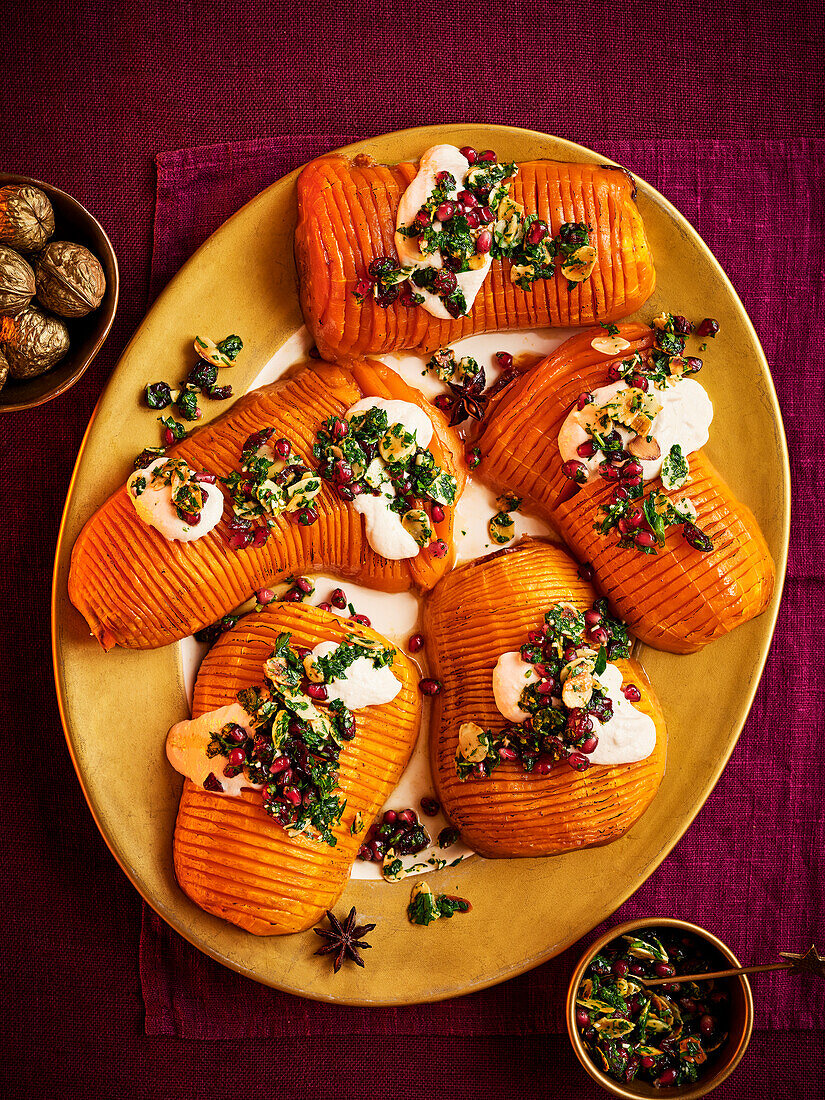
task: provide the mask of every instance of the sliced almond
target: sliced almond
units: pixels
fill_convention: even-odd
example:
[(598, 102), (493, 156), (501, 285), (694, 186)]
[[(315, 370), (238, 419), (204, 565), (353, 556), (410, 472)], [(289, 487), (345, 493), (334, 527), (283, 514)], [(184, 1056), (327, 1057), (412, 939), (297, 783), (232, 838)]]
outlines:
[(198, 356), (210, 363), (218, 367), (230, 367), (234, 364), (231, 359), (219, 350), (216, 343), (210, 339), (197, 336), (194, 342), (194, 349)]
[(591, 347), (599, 353), (612, 356), (617, 355), (626, 350), (631, 346), (629, 342), (620, 336), (605, 335), (594, 338), (591, 342)]
[(487, 255), (482, 253), (476, 253), (467, 260), (469, 269), (474, 270), (481, 269), (487, 261)]
[(564, 684), (562, 692), (562, 700), (567, 709), (581, 708), (587, 705), (592, 697), (595, 681), (592, 671), (587, 667), (581, 667), (570, 674)]
[(561, 267), (562, 275), (570, 281), (575, 282), (581, 282), (587, 279), (592, 273), (596, 265), (597, 259), (596, 249), (591, 245), (584, 245), (577, 249)]
[(660, 457), (661, 453), (661, 449), (658, 443), (655, 439), (649, 439), (642, 435), (637, 435), (626, 444), (627, 451), (636, 458), (645, 461), (649, 461)]
[(322, 683), (324, 680), (324, 676), (317, 658), (310, 653), (303, 659), (303, 665), (305, 673), (309, 681), (313, 683)]
[(644, 436), (648, 434), (652, 426), (652, 421), (649, 416), (642, 412), (637, 412), (630, 420), (628, 426), (640, 436)]
[(487, 747), (479, 741), (483, 730), (476, 723), (464, 723), (459, 727), (458, 742), (459, 752), (464, 761), (471, 763), (478, 763), (486, 759), (488, 752)]

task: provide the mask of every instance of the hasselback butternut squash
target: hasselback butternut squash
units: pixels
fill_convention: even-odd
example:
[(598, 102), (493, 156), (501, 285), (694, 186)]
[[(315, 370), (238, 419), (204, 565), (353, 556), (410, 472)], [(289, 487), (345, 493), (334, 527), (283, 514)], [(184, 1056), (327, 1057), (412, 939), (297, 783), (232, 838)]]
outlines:
[[(346, 805), (340, 824), (331, 829), (337, 841), (336, 847), (301, 836), (291, 837), (263, 810), (260, 793), (247, 790), (237, 797), (214, 794), (185, 779), (174, 836), (174, 866), (179, 885), (201, 908), (260, 936), (300, 931), (313, 926), (341, 895), (363, 837), (399, 780), (415, 744), (419, 730), (420, 703), (415, 666), (397, 649), (390, 669), (403, 686), (393, 702), (355, 710), (356, 734), (340, 754), (338, 787)], [(311, 648), (321, 641), (339, 642), (354, 629), (347, 621), (308, 605), (278, 604), (261, 614), (246, 616), (235, 629), (221, 637), (202, 663), (195, 686), (193, 718), (234, 702), (238, 690), (263, 683), (263, 665), (281, 631), (290, 632), (295, 645)], [(378, 633), (360, 626), (358, 632), (389, 646)], [(350, 830), (359, 811), (364, 827), (353, 835)]]
[(559, 547), (540, 540), (526, 539), (516, 546), (457, 568), (442, 581), (426, 603), (426, 628), (434, 670), (443, 686), (435, 700), (430, 735), (432, 769), (441, 803), (466, 843), (486, 857), (544, 856), (611, 842), (626, 832), (649, 806), (664, 775), (667, 737), (663, 715), (645, 674), (635, 659), (616, 661), (625, 678), (638, 686), (642, 699), (633, 706), (651, 716), (656, 726), (656, 748), (646, 760), (619, 766), (594, 766), (578, 773), (562, 761), (547, 776), (524, 772), (518, 764), (503, 762), (489, 778), (458, 779), (455, 762), (459, 728), (465, 721), (498, 730), (506, 724), (496, 706), (492, 685), (493, 670), (500, 654), (518, 649), (552, 604), (564, 600), (584, 611), (597, 596), (591, 586), (578, 577), (576, 563)]
[[(155, 648), (173, 642), (213, 622), (242, 603), (254, 591), (295, 573), (329, 571), (383, 590), (430, 589), (451, 565), (453, 508), (434, 527), (433, 538), (444, 539), (451, 551), (441, 559), (426, 547), (415, 558), (392, 561), (377, 554), (366, 541), (363, 518), (325, 482), (315, 502), (320, 517), (313, 526), (300, 526), (285, 514), (278, 517), (270, 539), (261, 548), (230, 549), (227, 531), (232, 515), (227, 496), (220, 524), (200, 539), (187, 543), (169, 541), (139, 518), (124, 488), (119, 489), (86, 523), (73, 549), (69, 581), (69, 596), (104, 647)], [(439, 412), (389, 368), (377, 362), (354, 361), (343, 367), (320, 363), (307, 366), (292, 377), (254, 391), (237, 401), (227, 413), (169, 450), (169, 454), (222, 477), (238, 467), (245, 438), (269, 425), (291, 440), (295, 451), (313, 469), (312, 448), (320, 422), (333, 415), (340, 415), (366, 395), (414, 402), (426, 411), (435, 428), (430, 448), (437, 465), (457, 478), (459, 493), (465, 476), (460, 440)]]
[(511, 195), (530, 214), (545, 220), (554, 235), (565, 222), (587, 222), (597, 251), (597, 265), (591, 277), (568, 291), (567, 281), (558, 271), (553, 278), (536, 281), (528, 292), (521, 289), (510, 278), (510, 260), (495, 259), (469, 314), (454, 320), (439, 320), (421, 308), (407, 308), (397, 302), (384, 309), (369, 296), (360, 304), (353, 293), (373, 258), (395, 255), (394, 235), (400, 199), (417, 170), (410, 162), (389, 166), (331, 155), (309, 163), (298, 179), (299, 209), (295, 248), (303, 315), (323, 356), (331, 358), (412, 348), (432, 349), (483, 331), (553, 326), (576, 326), (623, 318), (638, 309), (654, 291), (655, 272), (642, 220), (635, 204), (635, 186), (629, 174), (616, 167), (541, 161), (520, 164)]
[[(604, 332), (593, 329), (573, 337), (502, 393), (489, 413), (479, 444), (482, 461), (477, 474), (490, 485), (511, 490), (551, 520), (576, 558), (593, 566), (596, 583), (639, 638), (653, 647), (677, 653), (693, 652), (761, 613), (771, 599), (775, 565), (752, 511), (737, 499), (701, 450), (689, 456), (690, 476), (686, 486), (667, 494), (670, 498), (688, 496), (698, 510), (696, 524), (713, 540), (713, 550), (705, 554), (689, 545), (678, 526), (669, 528), (664, 548), (652, 555), (618, 547), (615, 531), (605, 536), (593, 528), (613, 486), (598, 477), (567, 500), (572, 483), (564, 476), (557, 438), (564, 420), (579, 395), (605, 385), (609, 364), (651, 348), (654, 340), (649, 326), (629, 323), (618, 327), (631, 348), (612, 358), (593, 349), (590, 340)], [(653, 490), (664, 491), (659, 478), (647, 483)]]

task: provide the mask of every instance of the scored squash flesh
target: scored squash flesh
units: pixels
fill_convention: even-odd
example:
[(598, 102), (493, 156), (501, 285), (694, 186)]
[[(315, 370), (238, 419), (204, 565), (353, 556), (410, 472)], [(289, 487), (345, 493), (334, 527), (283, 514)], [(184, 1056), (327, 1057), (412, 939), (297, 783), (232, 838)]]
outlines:
[(435, 699), (430, 729), (430, 756), (438, 794), (447, 815), (470, 847), (486, 857), (550, 856), (575, 849), (611, 843), (629, 829), (651, 804), (665, 771), (667, 736), (663, 715), (645, 673), (634, 659), (615, 661), (625, 679), (640, 688), (641, 700), (633, 705), (654, 719), (657, 736), (654, 751), (646, 760), (619, 766), (593, 766), (579, 773), (562, 761), (547, 776), (524, 772), (519, 765), (502, 761), (489, 778), (458, 779), (455, 762), (459, 727), (467, 721), (497, 731), (507, 724), (494, 703), (492, 672), (500, 654), (518, 649), (525, 642), (528, 631), (540, 625), (549, 606), (561, 600), (585, 610), (597, 596), (592, 587), (578, 577), (576, 563), (559, 547), (541, 540), (524, 539), (520, 544), (455, 569), (427, 599), (426, 630), (435, 674), (443, 684)]
[[(418, 735), (421, 708), (416, 668), (398, 649), (391, 670), (403, 685), (393, 702), (355, 710), (356, 736), (344, 745), (339, 760), (339, 791), (346, 804), (340, 825), (331, 829), (338, 842), (335, 847), (300, 836), (290, 837), (262, 808), (260, 792), (246, 791), (234, 798), (208, 792), (187, 779), (184, 783), (174, 836), (174, 867), (181, 889), (203, 909), (260, 936), (297, 932), (312, 927), (339, 898), (364, 835), (402, 775)], [(354, 629), (388, 646), (387, 641), (371, 629), (356, 627), (332, 614), (307, 605), (279, 604), (263, 613), (245, 617), (235, 629), (221, 637), (202, 663), (194, 689), (193, 718), (234, 702), (238, 690), (263, 683), (263, 666), (279, 633), (289, 631), (295, 645), (311, 648), (323, 640), (339, 642)], [(364, 827), (353, 835), (350, 830), (359, 811)]]
[(339, 155), (329, 155), (307, 164), (298, 180), (299, 215), (294, 244), (304, 318), (323, 356), (334, 358), (412, 348), (432, 349), (484, 331), (553, 326), (569, 327), (619, 319), (633, 313), (651, 296), (655, 285), (655, 271), (642, 220), (635, 203), (635, 187), (628, 173), (615, 167), (542, 161), (522, 163), (512, 186), (512, 198), (529, 213), (545, 220), (554, 235), (565, 222), (587, 222), (597, 253), (597, 264), (592, 276), (571, 290), (559, 270), (551, 279), (536, 281), (528, 292), (521, 289), (510, 279), (510, 260), (495, 259), (469, 314), (449, 321), (433, 317), (421, 307), (408, 308), (397, 302), (384, 309), (369, 295), (360, 304), (353, 293), (373, 259), (395, 255), (394, 235), (400, 199), (416, 173), (416, 165), (406, 162), (392, 166), (350, 161)]
[[(227, 528), (233, 516), (227, 493), (221, 522), (204, 537), (188, 543), (169, 541), (139, 518), (123, 486), (86, 523), (73, 548), (69, 580), (69, 596), (104, 647), (154, 648), (166, 645), (218, 620), (258, 590), (297, 573), (329, 571), (385, 591), (432, 588), (450, 567), (453, 554), (452, 507), (434, 527), (433, 538), (447, 541), (448, 555), (440, 559), (427, 547), (411, 560), (389, 560), (374, 552), (366, 540), (363, 518), (324, 481), (315, 502), (320, 518), (311, 526), (302, 526), (287, 515), (277, 516), (268, 542), (260, 548), (231, 549)], [(354, 361), (344, 366), (313, 363), (286, 380), (255, 390), (236, 402), (228, 413), (169, 450), (169, 455), (185, 459), (193, 468), (224, 476), (239, 468), (243, 441), (263, 427), (275, 427), (276, 436), (284, 436), (311, 469), (316, 468), (311, 449), (321, 422), (332, 415), (340, 416), (364, 396), (412, 401), (425, 410), (435, 426), (430, 448), (437, 465), (457, 478), (460, 493), (466, 472), (460, 440), (441, 413), (390, 369), (377, 362)]]
[[(570, 339), (500, 395), (488, 415), (480, 441), (481, 463), (476, 473), (488, 484), (513, 492), (551, 520), (578, 561), (592, 564), (597, 585), (640, 639), (656, 648), (677, 653), (693, 652), (760, 614), (771, 600), (775, 576), (773, 560), (752, 511), (738, 500), (701, 450), (689, 455), (690, 477), (684, 487), (666, 493), (671, 498), (689, 497), (699, 510), (695, 523), (713, 540), (713, 550), (705, 554), (688, 545), (679, 525), (668, 529), (665, 546), (650, 555), (618, 547), (616, 531), (604, 536), (593, 528), (612, 492), (612, 485), (599, 477), (565, 501), (573, 484), (562, 474), (562, 461), (557, 441), (562, 424), (579, 395), (605, 385), (610, 364), (653, 347), (653, 334), (647, 325), (630, 323), (619, 326), (620, 335), (631, 344), (619, 357), (602, 354), (591, 347), (592, 338), (605, 335), (601, 329), (589, 330)], [(644, 487), (664, 492), (658, 477)]]

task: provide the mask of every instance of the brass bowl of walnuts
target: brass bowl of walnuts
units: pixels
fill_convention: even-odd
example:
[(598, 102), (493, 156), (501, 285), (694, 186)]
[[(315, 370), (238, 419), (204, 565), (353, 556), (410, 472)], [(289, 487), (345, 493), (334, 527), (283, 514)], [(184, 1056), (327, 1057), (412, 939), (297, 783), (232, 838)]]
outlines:
[(110, 240), (99, 223), (76, 199), (57, 188), (34, 179), (0, 172), (0, 411), (31, 408), (57, 397), (75, 383), (93, 360), (109, 332), (115, 315), (119, 290), (118, 266)]

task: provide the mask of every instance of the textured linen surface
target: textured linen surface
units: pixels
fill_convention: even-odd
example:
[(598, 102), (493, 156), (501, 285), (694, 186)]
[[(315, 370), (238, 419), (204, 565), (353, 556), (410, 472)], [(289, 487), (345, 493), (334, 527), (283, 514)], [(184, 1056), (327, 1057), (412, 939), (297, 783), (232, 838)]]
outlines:
[[(744, 960), (761, 960), (825, 928), (821, 881), (825, 832), (821, 782), (823, 751), (825, 596), (822, 563), (825, 541), (820, 523), (795, 523), (786, 592), (774, 643), (751, 716), (724, 775), (686, 836), (652, 877), (616, 914), (613, 922), (656, 912), (693, 920), (719, 934)], [(805, 413), (822, 394), (821, 333), (806, 319), (820, 316), (823, 305), (823, 143), (812, 141), (631, 141), (602, 142), (599, 151), (623, 164), (663, 192), (696, 227), (723, 264), (750, 313), (772, 368), (788, 431), (798, 515), (819, 515), (825, 504), (817, 459), (816, 426)], [(140, 950), (147, 1033), (198, 1038), (326, 1035), (332, 1033), (387, 1035), (456, 1035), (525, 1034), (563, 1031), (563, 993), (579, 947), (500, 987), (436, 1005), (374, 1010), (313, 1003), (256, 985), (197, 952), (145, 906)], [(234, 210), (287, 170), (349, 138), (334, 134), (326, 138), (278, 138), (159, 154), (152, 285), (157, 291), (193, 250)], [(821, 1027), (825, 984), (774, 974), (754, 979), (758, 1027)]]
[[(0, 943), (0, 1093), (7, 1098), (230, 1100), (363, 1100), (372, 1097), (485, 1100), (513, 1097), (587, 1100), (600, 1094), (573, 1059), (565, 1036), (384, 1037), (339, 1036), (207, 1041), (146, 1036), (137, 958), (141, 900), (107, 849), (94, 823), (67, 753), (53, 688), (49, 642), (49, 591), (55, 539), (75, 457), (100, 391), (147, 307), (158, 151), (284, 135), (374, 134), (440, 121), (476, 121), (529, 127), (619, 154), (622, 138), (819, 138), (823, 119), (823, 8), (821, 0), (503, 0), (492, 8), (467, 0), (434, 5), (415, 0), (361, 0), (357, 5), (319, 0), (76, 0), (5, 3), (0, 24), (0, 166), (67, 189), (98, 217), (113, 242), (121, 272), (121, 300), (110, 337), (81, 380), (60, 399), (24, 413), (0, 415), (0, 503), (0, 706), (6, 749), (23, 733), (38, 765), (21, 770), (8, 758), (0, 776), (0, 822), (7, 851), (0, 870), (5, 935)], [(786, 152), (795, 185), (791, 187), (781, 149), (756, 229), (805, 218), (804, 263), (774, 271), (758, 251), (736, 271), (721, 250), (753, 204), (747, 166), (728, 224), (681, 201), (734, 276), (779, 374), (794, 457), (797, 529), (782, 629), (795, 628), (798, 653), (821, 662), (823, 598), (814, 581), (822, 495), (815, 493), (814, 425), (792, 387), (806, 386), (810, 410), (822, 412), (822, 157), (793, 143)], [(757, 1033), (742, 1065), (713, 1100), (795, 1100), (822, 1095), (825, 1032)], [(763, 784), (773, 772), (817, 775), (795, 708), (821, 713), (822, 688), (795, 669), (793, 650), (771, 658), (781, 707), (770, 751), (760, 747), (755, 772)], [(774, 825), (762, 794), (753, 827), (769, 840), (743, 853), (739, 884), (753, 876), (752, 892), (763, 890), (769, 863), (798, 837), (821, 829), (821, 796), (809, 789), (794, 810), (797, 831)], [(743, 764), (748, 730), (721, 785), (694, 830), (728, 798), (747, 816), (753, 772)], [(743, 887), (727, 887), (714, 900), (712, 915), (742, 903)], [(699, 869), (690, 861), (679, 885), (688, 905)], [(198, 990), (209, 1012), (217, 999), (206, 994), (220, 972), (212, 966)], [(229, 214), (244, 198), (237, 189), (225, 207)], [(809, 836), (793, 867), (814, 850)], [(238, 1012), (249, 1011), (248, 997), (237, 995)], [(196, 990), (179, 968), (174, 981)], [(782, 903), (771, 878), (774, 909)]]

